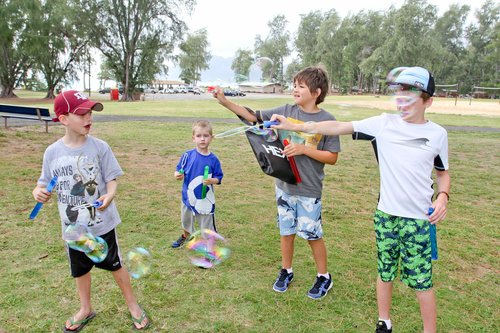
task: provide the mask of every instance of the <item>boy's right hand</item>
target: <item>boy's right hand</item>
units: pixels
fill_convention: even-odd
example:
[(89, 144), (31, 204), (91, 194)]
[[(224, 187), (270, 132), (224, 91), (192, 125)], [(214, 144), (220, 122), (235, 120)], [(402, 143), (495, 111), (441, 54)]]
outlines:
[(224, 92), (222, 88), (220, 87), (216, 87), (213, 91), (213, 97), (217, 99), (220, 104), (224, 105), (224, 104), (227, 100), (224, 94)]
[(184, 177), (184, 173), (181, 173), (177, 171), (174, 172), (174, 177), (178, 180), (182, 180)]
[(44, 187), (36, 186), (32, 193), (34, 198), (37, 202), (44, 203), (45, 203), (50, 199), (51, 195), (51, 193), (47, 191), (48, 190)]
[(298, 124), (291, 123), (291, 122), (287, 120), (287, 118), (281, 115), (277, 114), (273, 114), (270, 120), (271, 121), (279, 121), (279, 125), (272, 125), (271, 128), (278, 129), (290, 130), (294, 131), (299, 130), (296, 128)]

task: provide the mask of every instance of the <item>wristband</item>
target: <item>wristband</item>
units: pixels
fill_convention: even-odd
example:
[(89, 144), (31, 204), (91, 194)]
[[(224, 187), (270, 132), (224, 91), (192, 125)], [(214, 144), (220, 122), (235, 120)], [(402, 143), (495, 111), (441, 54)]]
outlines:
[(448, 193), (444, 191), (439, 191), (436, 196), (436, 198), (441, 194), (443, 193), (444, 194), (448, 197), (447, 198), (448, 202), (450, 199), (450, 197)]

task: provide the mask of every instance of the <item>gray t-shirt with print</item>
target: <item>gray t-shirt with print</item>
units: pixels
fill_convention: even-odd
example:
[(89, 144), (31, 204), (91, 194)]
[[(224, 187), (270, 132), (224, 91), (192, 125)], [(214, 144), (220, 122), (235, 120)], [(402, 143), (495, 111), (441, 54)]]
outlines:
[[(290, 184), (278, 179), (276, 181), (277, 187), (289, 194), (315, 198), (321, 198), (323, 185), (324, 173), (324, 163), (320, 162), (305, 155), (296, 155), (295, 159), (302, 182), (298, 184)], [(338, 136), (332, 136), (317, 134), (279, 130), (279, 137), (282, 142), (285, 138), (291, 142), (313, 147), (319, 150), (334, 152), (340, 152), (340, 141)], [(333, 115), (322, 109), (318, 112), (314, 113), (310, 113), (303, 111), (297, 104), (291, 105), (287, 104), (283, 106), (261, 112), (263, 120), (269, 120), (273, 114), (279, 114), (287, 117), (289, 121), (298, 123), (327, 121), (336, 119)]]
[(89, 135), (85, 143), (77, 148), (71, 148), (65, 145), (61, 139), (50, 145), (45, 151), (41, 175), (38, 181), (39, 185), (46, 186), (54, 176), (58, 175), (57, 184), (52, 193), (57, 193), (58, 208), (61, 220), (63, 237), (67, 226), (71, 224), (82, 224), (88, 226), (93, 236), (100, 236), (110, 231), (121, 222), (114, 200), (105, 210), (101, 211), (87, 205), (93, 203), (101, 196), (106, 193), (106, 183), (115, 179), (123, 174), (122, 170), (111, 149), (107, 143)]

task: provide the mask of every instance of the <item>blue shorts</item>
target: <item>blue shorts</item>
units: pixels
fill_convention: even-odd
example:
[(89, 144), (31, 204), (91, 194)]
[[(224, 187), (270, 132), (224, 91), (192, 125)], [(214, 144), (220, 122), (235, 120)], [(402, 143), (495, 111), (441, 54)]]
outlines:
[(314, 198), (287, 194), (276, 186), (276, 197), (278, 212), (277, 218), (281, 236), (285, 236), (297, 234), (298, 236), (307, 240), (319, 240), (323, 235), (321, 215), (322, 207), (322, 203), (320, 198)]

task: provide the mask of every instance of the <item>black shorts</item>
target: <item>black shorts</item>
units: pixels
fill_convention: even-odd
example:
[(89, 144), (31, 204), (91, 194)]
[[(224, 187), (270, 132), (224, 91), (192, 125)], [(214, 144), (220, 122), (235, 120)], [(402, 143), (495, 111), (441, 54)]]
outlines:
[(90, 271), (94, 266), (109, 271), (114, 271), (118, 270), (122, 267), (121, 258), (116, 236), (116, 228), (99, 237), (104, 239), (108, 246), (108, 253), (105, 259), (99, 263), (95, 263), (83, 252), (75, 250), (66, 245), (67, 252), (70, 266), (71, 275), (74, 277), (79, 277), (84, 275)]

